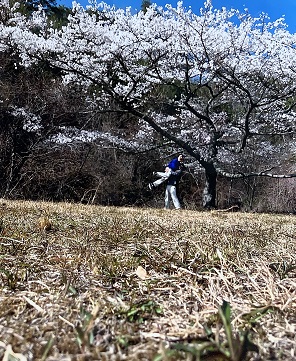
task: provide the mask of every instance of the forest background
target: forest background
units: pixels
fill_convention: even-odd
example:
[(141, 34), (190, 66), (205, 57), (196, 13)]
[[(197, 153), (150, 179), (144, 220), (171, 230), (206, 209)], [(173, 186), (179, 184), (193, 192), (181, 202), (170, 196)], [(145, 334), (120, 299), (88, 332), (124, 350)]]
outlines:
[[(252, 19), (246, 15), (215, 12), (208, 3), (198, 20), (208, 21), (206, 28), (216, 34), (207, 45), (198, 27), (193, 29), (200, 37), (207, 63), (199, 64), (199, 73), (192, 74), (200, 57), (194, 54), (194, 47), (187, 53), (174, 53), (173, 47), (171, 57), (151, 41), (151, 52), (147, 50), (145, 58), (136, 58), (130, 63), (131, 56), (124, 58), (124, 52), (104, 61), (105, 74), (94, 72), (99, 53), (91, 54), (90, 47), (75, 53), (73, 43), (79, 38), (75, 24), (83, 24), (82, 19), (106, 26), (115, 24), (119, 30), (122, 13), (104, 9), (67, 8), (49, 0), (39, 1), (31, 0), (16, 6), (17, 1), (0, 1), (1, 40), (0, 169), (0, 194), (1, 198), (83, 202), (88, 204), (163, 207), (163, 187), (151, 193), (147, 187), (155, 171), (162, 170), (170, 159), (180, 153), (185, 153), (188, 170), (182, 178), (179, 193), (185, 208), (191, 209), (212, 208), (226, 208), (237, 204), (242, 210), (265, 212), (296, 212), (295, 151), (295, 67), (290, 55), (295, 51), (295, 36), (286, 31), (282, 22), (264, 24), (264, 18)], [(241, 61), (249, 54), (253, 61), (257, 53), (253, 50), (240, 48), (231, 40), (240, 62), (230, 67), (226, 59), (235, 58), (229, 47), (209, 54), (214, 41), (224, 44), (217, 30), (228, 24), (232, 16), (239, 18), (240, 27), (254, 43), (259, 30), (261, 43), (268, 38), (270, 50), (263, 49), (259, 55), (264, 60), (256, 71), (250, 61), (244, 68)], [(68, 29), (73, 29), (71, 52), (65, 48), (58, 53), (41, 45), (32, 50), (30, 36), (52, 42), (53, 34), (63, 40)], [(163, 19), (168, 23), (171, 18), (151, 7), (149, 2), (143, 1), (140, 18), (143, 23)], [(93, 58), (87, 62), (93, 66), (91, 72), (83, 72), (79, 60), (82, 53)], [(190, 16), (179, 9), (170, 9), (178, 19), (191, 20)], [(285, 62), (281, 55), (282, 49), (286, 55), (289, 72), (285, 70)], [(13, 38), (17, 29), (27, 36)], [(47, 25), (46, 30), (39, 25), (41, 17)], [(85, 37), (80, 37), (88, 46), (91, 42), (83, 32)], [(180, 31), (179, 36), (189, 43), (189, 39)], [(125, 19), (133, 20), (135, 16), (126, 14)], [(165, 53), (169, 62), (162, 64)], [(154, 33), (154, 39), (165, 37)], [(137, 47), (147, 41), (141, 38)], [(163, 42), (174, 37), (171, 33)], [(163, 69), (171, 71), (164, 76)], [(39, 10), (39, 18), (33, 14)], [(41, 2), (42, 16), (38, 6)], [(130, 27), (127, 33), (134, 34)], [(223, 33), (229, 35), (229, 29)]]

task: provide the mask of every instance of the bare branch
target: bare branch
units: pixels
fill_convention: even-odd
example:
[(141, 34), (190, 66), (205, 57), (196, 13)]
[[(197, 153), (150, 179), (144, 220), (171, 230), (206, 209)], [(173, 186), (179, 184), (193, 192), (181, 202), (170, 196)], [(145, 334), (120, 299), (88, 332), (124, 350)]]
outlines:
[(261, 172), (255, 173), (257, 172), (245, 173), (240, 172), (238, 173), (231, 173), (224, 171), (220, 169), (217, 169), (218, 174), (227, 178), (236, 179), (241, 178), (260, 177), (282, 178), (292, 178), (296, 177), (296, 173), (286, 174), (275, 174), (263, 171)]

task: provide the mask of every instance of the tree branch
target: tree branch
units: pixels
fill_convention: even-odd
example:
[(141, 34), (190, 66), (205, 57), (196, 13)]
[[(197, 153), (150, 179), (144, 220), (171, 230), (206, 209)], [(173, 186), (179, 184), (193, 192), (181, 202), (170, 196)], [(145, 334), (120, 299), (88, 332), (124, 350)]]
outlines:
[(223, 176), (227, 178), (236, 179), (243, 178), (258, 177), (262, 177), (281, 178), (292, 178), (296, 177), (296, 173), (286, 174), (275, 174), (263, 171), (264, 172), (260, 172), (256, 173), (257, 172), (245, 173), (240, 172), (238, 173), (232, 173), (226, 172), (220, 169), (217, 169), (218, 174)]

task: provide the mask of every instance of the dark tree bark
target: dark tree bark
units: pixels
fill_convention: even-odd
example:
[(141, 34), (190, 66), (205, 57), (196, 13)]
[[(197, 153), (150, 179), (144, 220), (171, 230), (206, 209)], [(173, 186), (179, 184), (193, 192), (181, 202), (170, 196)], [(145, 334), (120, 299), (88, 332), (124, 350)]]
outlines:
[(203, 207), (207, 209), (211, 209), (216, 207), (216, 195), (217, 177), (217, 173), (213, 165), (209, 164), (208, 166), (205, 166), (205, 183), (203, 193)]

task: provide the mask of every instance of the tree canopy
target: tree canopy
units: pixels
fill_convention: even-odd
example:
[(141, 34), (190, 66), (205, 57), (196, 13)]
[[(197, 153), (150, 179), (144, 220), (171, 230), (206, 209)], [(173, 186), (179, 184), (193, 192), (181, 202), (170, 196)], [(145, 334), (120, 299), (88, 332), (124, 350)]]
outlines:
[[(121, 137), (117, 134), (96, 131), (87, 133), (88, 139), (132, 149), (147, 149), (157, 145), (161, 146), (165, 144), (188, 153), (195, 168), (204, 170), (206, 175), (203, 204), (207, 208), (215, 206), (216, 180), (218, 175), (237, 176), (250, 173), (263, 174), (271, 166), (268, 158), (276, 153), (276, 162), (271, 167), (280, 170), (280, 165), (295, 148), (295, 109), (296, 35), (288, 33), (282, 19), (268, 23), (266, 14), (256, 18), (234, 10), (216, 10), (207, 2), (199, 15), (185, 9), (180, 2), (176, 8), (168, 5), (165, 9), (152, 5), (134, 15), (130, 10), (115, 9), (104, 4), (86, 9), (75, 3), (66, 25), (58, 29), (49, 24), (45, 13), (39, 10), (29, 19), (11, 8), (10, 21), (1, 24), (1, 50), (13, 49), (20, 60), (21, 65), (27, 67), (42, 61), (59, 70), (65, 83), (76, 83), (86, 91), (98, 110), (109, 109), (112, 102), (114, 111), (127, 112), (139, 120), (134, 134), (125, 134)], [(260, 159), (254, 168), (245, 166), (245, 158), (254, 153)], [(71, 127), (72, 140), (81, 136), (81, 131)]]

